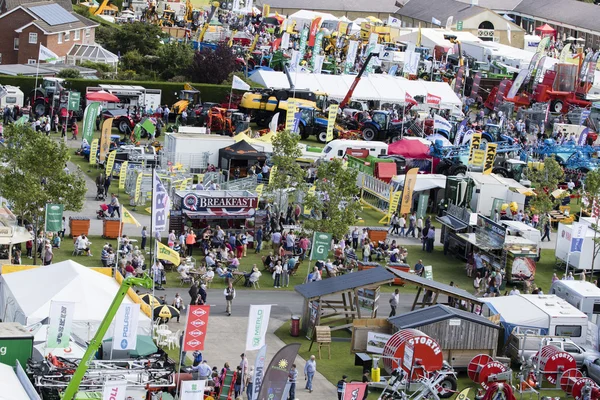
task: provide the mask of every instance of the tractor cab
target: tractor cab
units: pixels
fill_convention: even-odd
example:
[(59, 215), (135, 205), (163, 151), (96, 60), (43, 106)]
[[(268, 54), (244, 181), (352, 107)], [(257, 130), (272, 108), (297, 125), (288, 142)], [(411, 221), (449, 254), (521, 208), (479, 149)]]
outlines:
[(245, 131), (249, 128), (249, 121), (247, 119), (245, 114), (236, 109), (237, 110), (228, 110), (228, 115), (230, 112), (231, 125), (235, 134)]
[(165, 9), (162, 16), (161, 21), (161, 25), (169, 27), (177, 25), (176, 24), (176, 15), (174, 10), (169, 9)]
[(489, 142), (507, 142), (511, 144), (514, 143), (514, 139), (508, 135), (504, 134), (500, 125), (490, 124), (486, 124), (483, 129), (482, 136), (483, 140)]
[(387, 111), (383, 111), (379, 110), (381, 111), (374, 111), (372, 115), (371, 120), (377, 125), (380, 130), (387, 130), (390, 120), (391, 119), (389, 114)]
[(328, 97), (326, 93), (322, 92), (315, 92), (316, 98), (316, 103), (317, 109), (322, 110), (326, 110), (328, 106)]
[(527, 164), (520, 160), (510, 159), (505, 160), (505, 167), (508, 173), (508, 176), (518, 182), (520, 182), (523, 184), (522, 180), (525, 174), (524, 174)]
[(179, 100), (175, 103), (173, 105), (172, 109), (176, 114), (180, 114), (183, 110), (188, 109), (192, 105), (196, 105), (201, 104), (201, 92), (197, 90), (180, 90), (177, 96)]
[(42, 85), (42, 89), (44, 89), (47, 97), (51, 97), (56, 94), (60, 93), (61, 91), (65, 89), (63, 84), (65, 79), (57, 78), (43, 78)]

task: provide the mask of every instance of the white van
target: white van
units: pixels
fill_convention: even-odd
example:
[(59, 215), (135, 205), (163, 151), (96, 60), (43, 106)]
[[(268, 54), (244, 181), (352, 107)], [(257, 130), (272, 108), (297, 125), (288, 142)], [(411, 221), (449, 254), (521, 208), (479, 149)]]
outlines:
[(335, 158), (343, 158), (347, 153), (351, 155), (353, 150), (361, 153), (365, 150), (368, 150), (369, 154), (374, 157), (377, 157), (381, 155), (387, 155), (388, 148), (388, 144), (383, 142), (373, 141), (352, 140), (338, 139), (330, 141), (322, 151), (320, 158), (326, 161), (332, 160)]
[(553, 282), (550, 290), (550, 294), (553, 294), (563, 299), (587, 315), (588, 319), (597, 326), (600, 321), (600, 288), (588, 281), (572, 280), (558, 280)]

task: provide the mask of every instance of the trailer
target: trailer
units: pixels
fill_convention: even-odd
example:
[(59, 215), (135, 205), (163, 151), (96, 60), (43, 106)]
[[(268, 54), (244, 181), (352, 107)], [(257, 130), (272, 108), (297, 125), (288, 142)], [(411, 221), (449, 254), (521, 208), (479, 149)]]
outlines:
[(558, 280), (553, 282), (550, 290), (550, 294), (554, 294), (563, 299), (581, 311), (585, 313), (590, 321), (598, 326), (600, 311), (600, 288), (588, 281), (570, 280)]
[(120, 101), (120, 103), (102, 102), (102, 106), (104, 110), (121, 109), (130, 109), (130, 112), (133, 112), (134, 107), (138, 109), (142, 108), (142, 110), (152, 109), (154, 110), (161, 105), (161, 101), (162, 91), (159, 89), (147, 89), (141, 86), (133, 85), (113, 85), (101, 84), (97, 87), (87, 87), (86, 93), (90, 93), (102, 91), (108, 92), (118, 97)]
[(7, 85), (0, 85), (0, 107), (2, 110), (8, 105), (11, 109), (15, 106), (22, 108), (24, 103), (24, 94), (19, 87)]
[[(594, 230), (589, 226), (585, 234), (584, 241), (580, 252), (570, 253), (570, 248), (573, 230), (573, 226), (560, 223), (558, 223), (557, 238), (555, 250), (555, 256), (557, 264), (562, 266), (566, 269), (571, 268), (576, 271), (583, 271), (600, 270), (600, 257), (596, 257), (592, 267), (592, 256), (594, 249)], [(587, 218), (581, 218), (580, 222), (586, 222)]]
[(196, 173), (204, 172), (208, 165), (212, 164), (216, 166), (219, 161), (219, 150), (236, 143), (233, 137), (217, 135), (199, 134), (165, 133), (165, 144), (163, 152), (163, 163), (172, 163), (172, 165), (180, 164), (191, 172)]

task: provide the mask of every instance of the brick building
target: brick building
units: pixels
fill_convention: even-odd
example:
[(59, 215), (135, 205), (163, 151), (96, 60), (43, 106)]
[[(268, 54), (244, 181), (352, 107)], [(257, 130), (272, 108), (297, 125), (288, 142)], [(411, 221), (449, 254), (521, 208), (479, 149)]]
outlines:
[(99, 24), (73, 12), (70, 3), (49, 1), (25, 3), (21, 0), (2, 0), (0, 8), (3, 12), (0, 17), (0, 64), (35, 64), (37, 61), (40, 43), (65, 60), (67, 54), (75, 44), (95, 44), (95, 29)]

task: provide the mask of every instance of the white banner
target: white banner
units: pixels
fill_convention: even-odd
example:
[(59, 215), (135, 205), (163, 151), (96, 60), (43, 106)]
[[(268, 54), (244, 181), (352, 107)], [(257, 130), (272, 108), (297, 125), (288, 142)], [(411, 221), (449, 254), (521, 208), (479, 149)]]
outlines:
[(232, 89), (246, 91), (250, 90), (250, 85), (245, 82), (240, 78), (234, 75), (233, 78), (232, 85)]
[(205, 380), (197, 380), (195, 381), (182, 381), (181, 384), (180, 400), (203, 400), (204, 398)]
[(163, 232), (167, 227), (167, 216), (169, 212), (169, 205), (170, 201), (169, 196), (164, 186), (157, 175), (156, 171), (154, 171), (153, 180), (153, 196), (152, 200), (153, 204), (152, 219), (153, 233), (158, 232)]
[(323, 55), (317, 55), (315, 59), (315, 64), (313, 73), (318, 74), (319, 74), (322, 72), (322, 68), (325, 58), (325, 56)]
[(264, 377), (265, 371), (266, 357), (267, 345), (262, 346), (257, 355), (255, 362), (255, 368), (253, 380), (253, 387), (252, 400), (257, 400), (261, 387), (262, 381)]
[(452, 126), (446, 119), (441, 116), (436, 114), (434, 117), (434, 130), (438, 130), (436, 129), (442, 130), (447, 132), (451, 132)]
[(346, 62), (350, 67), (351, 68), (353, 67), (355, 62), (358, 49), (358, 41), (350, 41), (348, 47), (347, 57)]
[(258, 350), (265, 345), (265, 338), (270, 316), (271, 305), (250, 305), (246, 344), (246, 351)]
[(390, 16), (388, 18), (388, 25), (392, 27), (400, 28), (401, 26), (401, 20), (397, 18)]
[(368, 332), (366, 351), (370, 353), (383, 354), (383, 350), (385, 345), (392, 335), (374, 332)]
[(106, 381), (104, 385), (103, 394), (102, 400), (124, 400), (125, 398), (127, 385), (127, 381), (123, 380), (115, 380), (111, 381)]
[(270, 132), (276, 133), (277, 131), (279, 116), (280, 115), (278, 111), (273, 117), (270, 123), (269, 124), (269, 128)]
[(282, 36), (281, 47), (284, 51), (285, 50), (289, 49), (290, 41), (289, 43), (290, 35), (288, 32), (284, 32)]
[(137, 342), (137, 330), (140, 308), (139, 304), (132, 303), (130, 304), (121, 304), (116, 315), (113, 340), (113, 349), (124, 350), (135, 350)]
[(582, 248), (584, 242), (587, 231), (587, 225), (583, 223), (572, 223), (572, 232), (570, 248), (570, 253), (581, 252)]
[(56, 54), (46, 47), (40, 44), (38, 57), (39, 61), (46, 61), (50, 63), (53, 63), (61, 59), (60, 58), (57, 54)]
[(253, 7), (253, 0), (247, 0), (246, 3), (245, 12), (248, 13), (252, 13)]
[(301, 60), (300, 61), (300, 56), (299, 51), (295, 50), (292, 50), (292, 54), (290, 63), (289, 67), (289, 71), (292, 72), (297, 72), (299, 68), (298, 67)]
[(75, 304), (74, 302), (67, 302), (51, 301), (50, 312), (49, 316), (50, 320), (50, 324), (48, 328), (47, 344), (46, 345), (47, 348), (65, 348), (69, 347), (70, 337), (72, 326)]
[(451, 30), (451, 29), (453, 22), (453, 16), (449, 16), (447, 19), (445, 27), (446, 30)]

